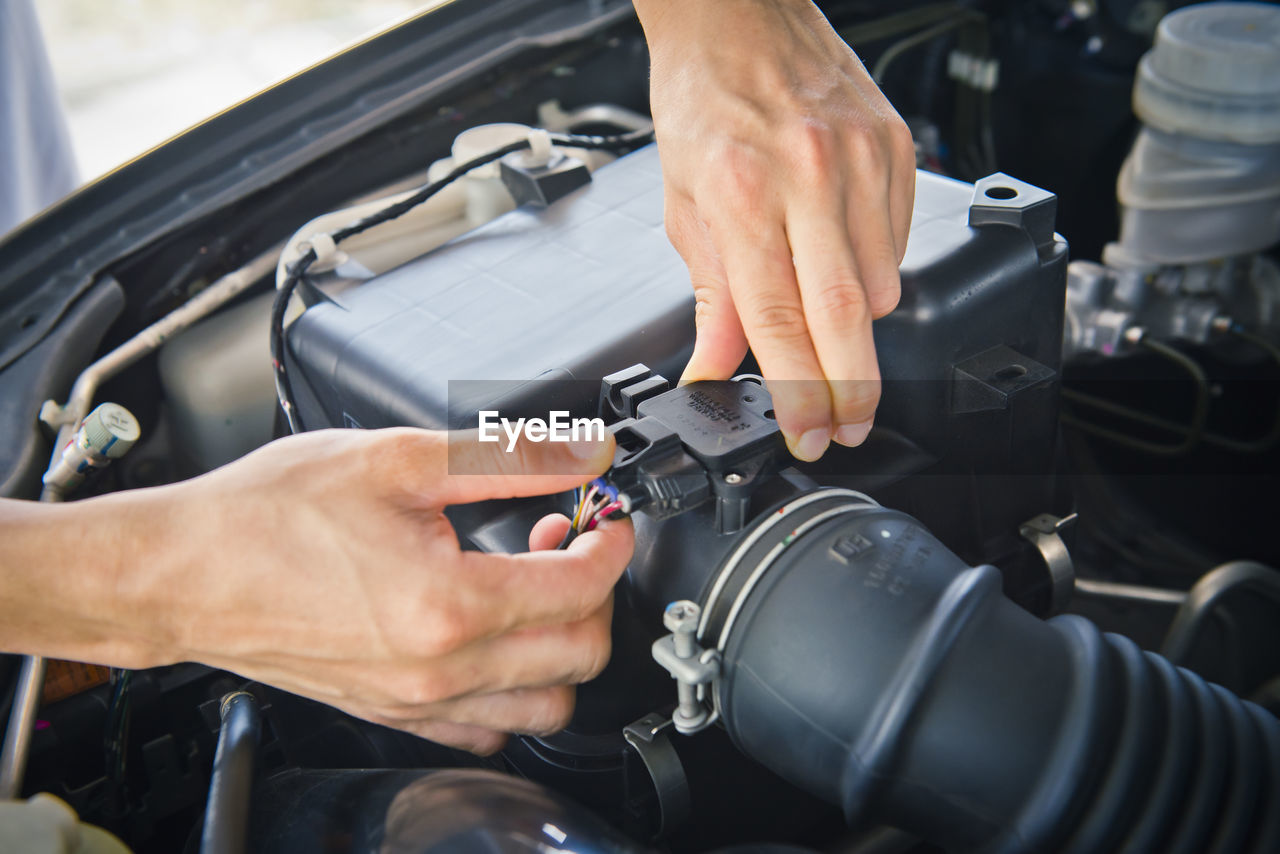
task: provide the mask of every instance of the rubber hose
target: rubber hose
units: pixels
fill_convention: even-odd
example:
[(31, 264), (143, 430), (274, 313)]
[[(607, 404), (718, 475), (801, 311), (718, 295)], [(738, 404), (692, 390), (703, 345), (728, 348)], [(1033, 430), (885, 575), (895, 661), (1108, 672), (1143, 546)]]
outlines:
[[(799, 516), (756, 544), (740, 572), (761, 564), (753, 556), (784, 546), (739, 606), (726, 639), (715, 616), (728, 610), (723, 602), (706, 602), (713, 619), (701, 634), (704, 645), (723, 639), (723, 670), (715, 694), (727, 731), (743, 751), (798, 785), (842, 806), (850, 822), (882, 821), (952, 850), (998, 852), (1280, 852), (1280, 722), (1259, 707), (1073, 615), (1041, 621), (1003, 597), (998, 569), (966, 566), (915, 520), (897, 511), (862, 506), (834, 515), (804, 532)], [(835, 498), (802, 511), (830, 514)]]
[(246, 850), (251, 794), (261, 728), (261, 715), (256, 698), (245, 692), (235, 692), (224, 697), (220, 707), (221, 721), (202, 833), (201, 854), (242, 854)]

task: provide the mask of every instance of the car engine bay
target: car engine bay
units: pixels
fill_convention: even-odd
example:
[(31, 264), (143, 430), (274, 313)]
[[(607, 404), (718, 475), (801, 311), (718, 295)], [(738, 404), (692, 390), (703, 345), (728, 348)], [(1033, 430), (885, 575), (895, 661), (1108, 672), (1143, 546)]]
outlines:
[(600, 677), (579, 687), (574, 720), (556, 736), (513, 736), (501, 753), (480, 759), (200, 663), (136, 671), (0, 656), (0, 706), (7, 718), (2, 799), (48, 791), (137, 851), (554, 852), (1280, 851), (1280, 545), (1271, 530), (1280, 471), (1280, 5), (1130, 0), (820, 4), (911, 127), (917, 151), (916, 197), (898, 307), (873, 325), (883, 393), (868, 441), (803, 464), (786, 453), (767, 388), (750, 354), (733, 380), (676, 384), (695, 342), (689, 273), (664, 233), (662, 169), (647, 110), (647, 49), (628, 2), (457, 1), (402, 24), (224, 114), (114, 173), (0, 243), (0, 496), (58, 501), (174, 482), (208, 472), (292, 431), (397, 427), (470, 430), (484, 414), (602, 419), (618, 443), (610, 472), (571, 494), (459, 504), (447, 514), (465, 549), (522, 552), (534, 521), (558, 511), (582, 527), (625, 514), (636, 525), (636, 553), (614, 594), (612, 659)]

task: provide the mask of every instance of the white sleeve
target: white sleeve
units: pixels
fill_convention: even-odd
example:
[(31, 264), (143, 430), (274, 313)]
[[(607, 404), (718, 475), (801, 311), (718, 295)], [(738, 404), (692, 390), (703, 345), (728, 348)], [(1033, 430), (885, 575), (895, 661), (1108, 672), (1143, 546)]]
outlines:
[(0, 235), (72, 191), (79, 183), (68, 133), (32, 0), (1, 0), (0, 5)]

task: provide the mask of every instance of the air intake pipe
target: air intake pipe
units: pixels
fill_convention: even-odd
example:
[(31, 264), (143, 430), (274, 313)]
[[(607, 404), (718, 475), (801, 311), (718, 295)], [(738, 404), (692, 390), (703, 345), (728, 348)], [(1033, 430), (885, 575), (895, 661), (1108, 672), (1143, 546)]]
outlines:
[(952, 850), (997, 852), (1210, 851), (1280, 852), (1280, 722), (1263, 710), (1074, 615), (1041, 621), (1004, 598), (997, 569), (967, 566), (911, 517), (844, 490), (820, 490), (793, 498), (749, 527), (703, 590), (698, 644), (718, 651), (719, 675), (700, 692), (740, 749), (792, 782), (842, 807), (851, 822), (869, 818), (894, 825)]

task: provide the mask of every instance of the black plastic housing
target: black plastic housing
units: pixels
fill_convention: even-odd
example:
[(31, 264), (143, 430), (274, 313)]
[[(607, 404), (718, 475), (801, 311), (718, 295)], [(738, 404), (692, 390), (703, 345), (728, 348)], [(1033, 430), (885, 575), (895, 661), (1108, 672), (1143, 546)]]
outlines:
[[(565, 408), (575, 417), (593, 417), (601, 410), (600, 379), (638, 362), (667, 377), (679, 376), (694, 344), (693, 301), (686, 268), (664, 234), (661, 170), (656, 147), (649, 146), (596, 171), (592, 183), (544, 209), (520, 209), (328, 302), (315, 305), (290, 327), (287, 342), (303, 419), (307, 426), (475, 427), (477, 410), (495, 408), (520, 416)], [(1033, 608), (1043, 599), (1043, 566), (1017, 533), (1019, 523), (1049, 509), (1065, 513), (1053, 476), (1067, 246), (1052, 230), (1053, 195), (999, 174), (974, 186), (921, 171), (898, 308), (874, 326), (884, 386), (875, 429), (864, 447), (833, 450), (808, 472), (821, 482), (872, 490), (881, 500), (921, 519), (967, 562), (993, 562), (1005, 571), (1009, 589)], [(492, 533), (471, 540), (485, 548), (524, 546), (513, 525), (509, 543)], [(484, 520), (458, 519), (459, 532), (470, 537)]]
[[(745, 524), (751, 497), (760, 480), (774, 474), (786, 452), (768, 391), (754, 381), (699, 381), (664, 391), (666, 380), (639, 366), (604, 379), (601, 393), (615, 414), (629, 415), (610, 428), (617, 443), (613, 464), (606, 478), (619, 491), (625, 513), (640, 511), (657, 520), (687, 512), (711, 497), (716, 501), (715, 531), (722, 534), (736, 532)], [(612, 404), (615, 397), (626, 404), (620, 409)]]

